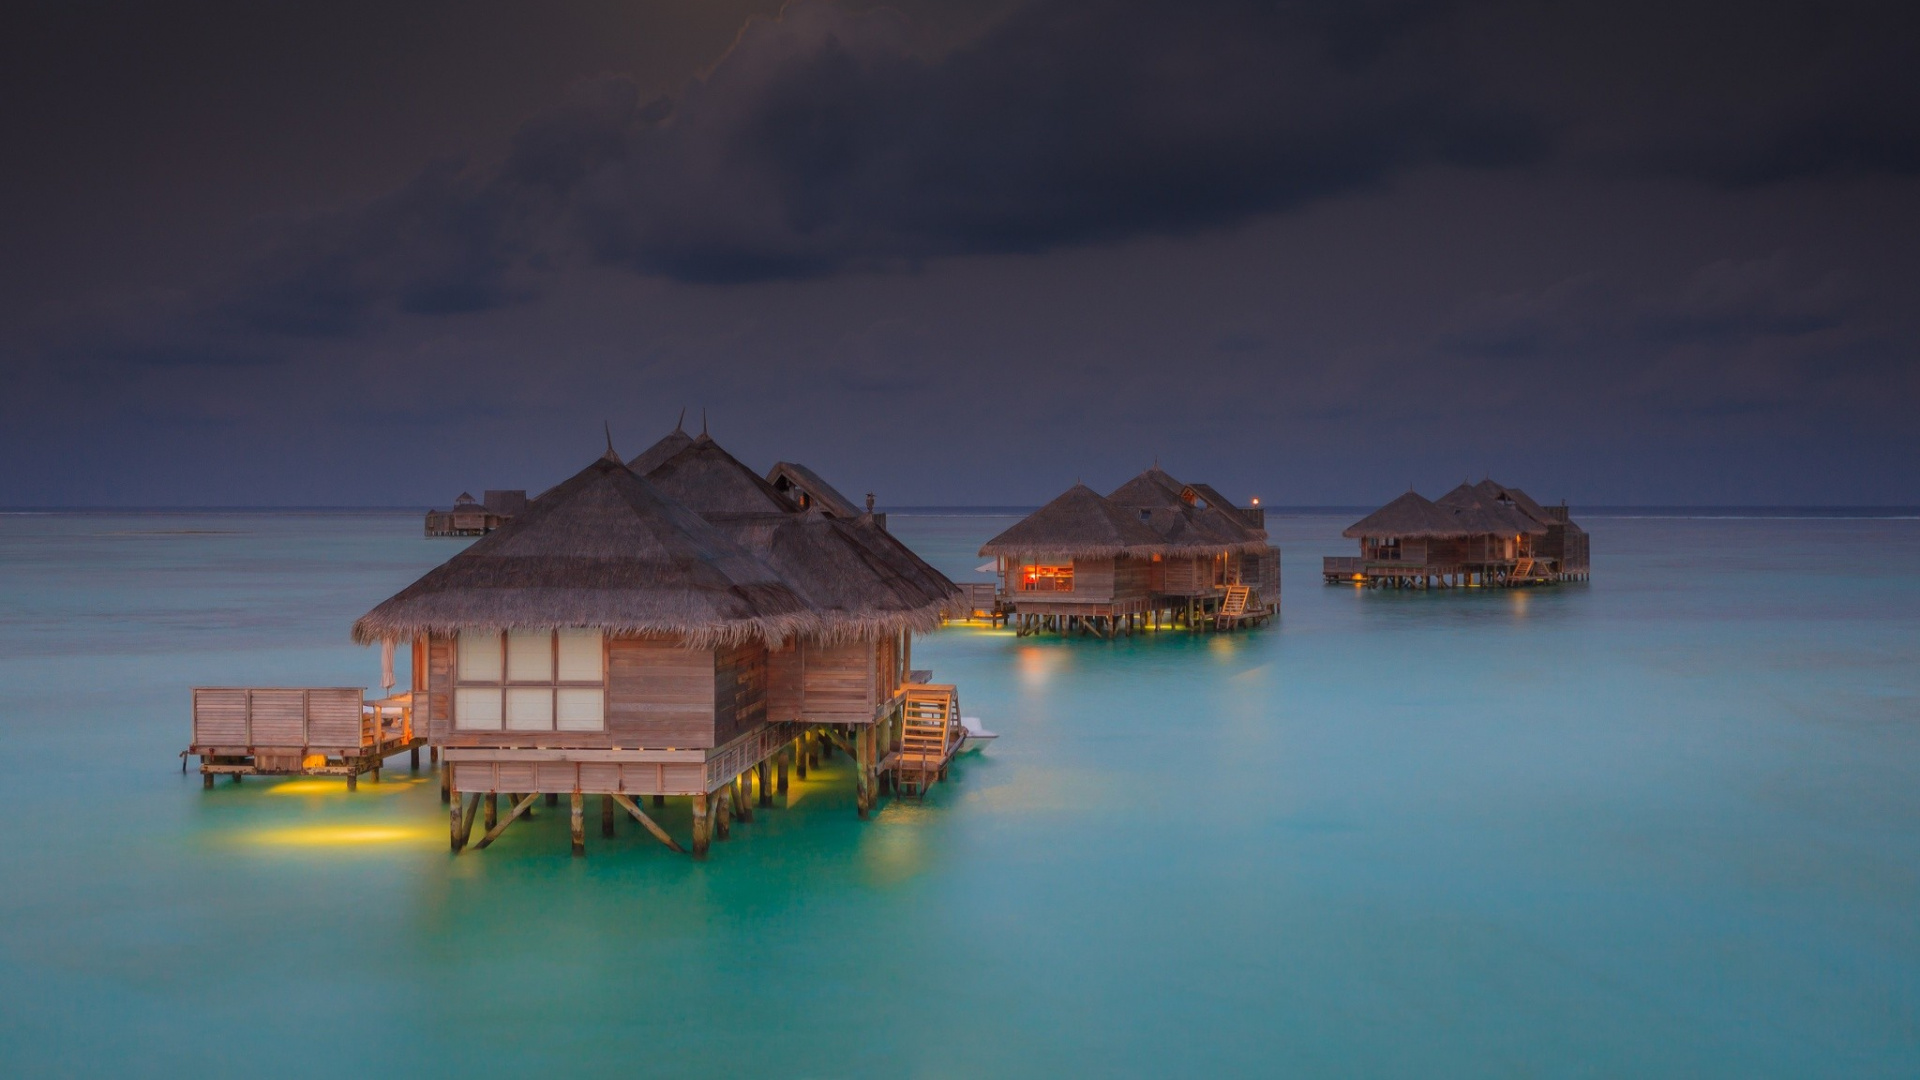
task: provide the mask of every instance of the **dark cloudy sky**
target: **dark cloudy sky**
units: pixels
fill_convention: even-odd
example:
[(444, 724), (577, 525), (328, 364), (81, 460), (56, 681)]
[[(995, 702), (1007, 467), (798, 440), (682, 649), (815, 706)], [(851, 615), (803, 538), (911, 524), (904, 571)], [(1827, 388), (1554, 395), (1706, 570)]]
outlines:
[(1111, 487), (1149, 463), (1270, 503), (1365, 503), (1490, 472), (1543, 498), (1585, 503), (1920, 504), (1920, 6), (1901, 3), (1144, 3), (1047, 0), (954, 3), (552, 2), (105, 3), (49, 0), (14, 8), (1, 41), (0, 505), (443, 504), (462, 488), (546, 486), (598, 453), (603, 419), (629, 454), (703, 406), (719, 439), (754, 465), (791, 457), (892, 504), (1039, 503), (1076, 479)]

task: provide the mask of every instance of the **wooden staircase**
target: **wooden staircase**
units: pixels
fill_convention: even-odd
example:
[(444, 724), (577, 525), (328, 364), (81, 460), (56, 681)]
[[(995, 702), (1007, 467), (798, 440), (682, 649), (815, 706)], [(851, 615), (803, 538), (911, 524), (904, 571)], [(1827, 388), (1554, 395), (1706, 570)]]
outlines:
[(1229, 585), (1215, 614), (1216, 626), (1220, 628), (1226, 628), (1250, 616), (1249, 609), (1252, 597), (1252, 587), (1245, 585)]
[(1517, 559), (1515, 566), (1509, 575), (1509, 580), (1516, 581), (1528, 580), (1532, 575), (1537, 561), (1530, 557), (1522, 557)]
[(960, 721), (956, 687), (949, 684), (909, 684), (904, 687), (903, 718), (900, 749), (894, 757), (895, 792), (902, 795), (921, 796), (935, 782), (944, 778), (947, 764), (966, 736)]

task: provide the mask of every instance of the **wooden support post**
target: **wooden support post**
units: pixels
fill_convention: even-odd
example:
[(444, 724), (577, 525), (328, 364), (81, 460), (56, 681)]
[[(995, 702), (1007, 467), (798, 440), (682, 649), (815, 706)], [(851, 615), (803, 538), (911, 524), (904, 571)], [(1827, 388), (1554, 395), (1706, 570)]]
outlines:
[[(624, 795), (615, 794), (605, 797), (610, 800), (609, 805), (616, 803), (627, 810), (631, 815), (657, 839), (672, 850), (678, 852), (685, 852), (670, 835)], [(696, 849), (701, 845), (700, 823), (704, 820), (704, 797), (696, 797), (696, 807), (700, 809), (696, 821)]]
[(488, 846), (514, 821), (523, 815), (531, 817), (530, 811), (533, 804), (539, 797), (539, 792), (527, 794), (512, 806), (507, 815), (484, 834), (481, 840), (474, 845), (477, 851)]
[(735, 778), (732, 799), (737, 820), (744, 824), (751, 824), (753, 820), (753, 803), (751, 795), (752, 773), (750, 769)]
[(730, 805), (731, 785), (725, 785), (711, 795), (714, 800), (712, 815), (715, 838), (722, 841), (730, 840), (732, 810)]
[(441, 770), (440, 797), (443, 803), (450, 802), (450, 786), (452, 770), (450, 766)]
[(770, 762), (764, 759), (756, 767), (756, 779), (758, 790), (758, 805), (762, 808), (770, 808), (773, 804), (773, 789), (769, 779), (770, 769)]
[(420, 761), (419, 748), (417, 746), (410, 748), (410, 771), (417, 772), (420, 766)]
[(203, 771), (203, 789), (210, 790), (214, 787), (214, 773)]
[(612, 794), (601, 794), (601, 835), (605, 838), (611, 838), (615, 836), (616, 806)]
[(429, 746), (429, 759), (430, 765), (438, 766), (439, 761), (439, 751), (437, 746)]
[(795, 741), (794, 748), (796, 778), (803, 781), (807, 779), (810, 751), (808, 737), (804, 734)]
[(481, 793), (475, 792), (469, 794), (463, 806), (462, 801), (457, 797), (450, 798), (450, 810), (451, 848), (454, 853), (460, 852), (466, 845), (470, 837), (476, 810), (481, 800)]
[(870, 725), (861, 727), (855, 734), (854, 762), (856, 783), (856, 805), (858, 816), (861, 820), (869, 819), (872, 806), (872, 778), (868, 763), (869, 751), (872, 744), (872, 729)]
[(777, 793), (783, 795), (789, 791), (789, 764), (792, 753), (791, 747), (782, 749), (777, 756), (777, 765), (776, 788)]
[[(349, 792), (353, 792), (357, 790), (357, 771), (358, 767), (356, 762), (348, 762), (349, 771), (346, 778), (346, 787)], [(235, 781), (238, 782), (239, 778), (238, 774), (235, 774)]]
[(493, 829), (498, 821), (498, 805), (499, 797), (497, 792), (486, 792), (484, 798), (484, 809), (483, 828), (489, 831)]
[(547, 793), (545, 797), (547, 807), (557, 807), (559, 798), (559, 793)]
[(711, 839), (711, 819), (709, 809), (709, 796), (705, 794), (697, 794), (691, 797), (692, 813), (692, 855), (694, 859), (703, 861), (707, 858)]
[(665, 796), (661, 794), (656, 794), (652, 797), (653, 801), (653, 804), (656, 808), (665, 806)]
[(570, 831), (572, 854), (576, 857), (583, 856), (585, 852), (584, 817), (584, 794), (577, 789), (571, 793), (570, 814)]

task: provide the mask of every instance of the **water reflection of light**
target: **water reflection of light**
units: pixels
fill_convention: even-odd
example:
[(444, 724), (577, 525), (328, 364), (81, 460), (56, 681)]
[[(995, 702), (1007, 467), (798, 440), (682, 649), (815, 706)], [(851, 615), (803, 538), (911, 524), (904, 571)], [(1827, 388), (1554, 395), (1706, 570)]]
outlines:
[[(268, 794), (296, 796), (348, 795), (344, 777), (315, 777), (284, 781), (267, 788)], [(397, 793), (411, 786), (428, 782), (420, 777), (395, 781), (391, 779), (375, 785), (365, 778), (360, 781), (355, 795), (386, 793)]]
[(441, 833), (432, 827), (343, 824), (339, 825), (318, 825), (262, 829), (247, 834), (244, 838), (249, 843), (261, 846), (306, 847), (353, 847), (429, 840)]
[(1047, 649), (1031, 645), (1020, 648), (1015, 655), (1016, 670), (1022, 682), (1033, 687), (1044, 687), (1050, 680), (1054, 671), (1065, 659), (1064, 653), (1056, 649)]

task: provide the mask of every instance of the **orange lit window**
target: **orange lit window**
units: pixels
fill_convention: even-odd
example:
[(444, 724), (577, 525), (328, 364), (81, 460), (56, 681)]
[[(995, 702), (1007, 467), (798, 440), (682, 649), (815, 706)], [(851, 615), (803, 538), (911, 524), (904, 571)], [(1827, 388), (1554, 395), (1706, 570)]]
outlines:
[(1069, 564), (1064, 566), (1027, 565), (1022, 568), (1019, 586), (1021, 591), (1044, 592), (1070, 592), (1073, 588), (1073, 566)]

